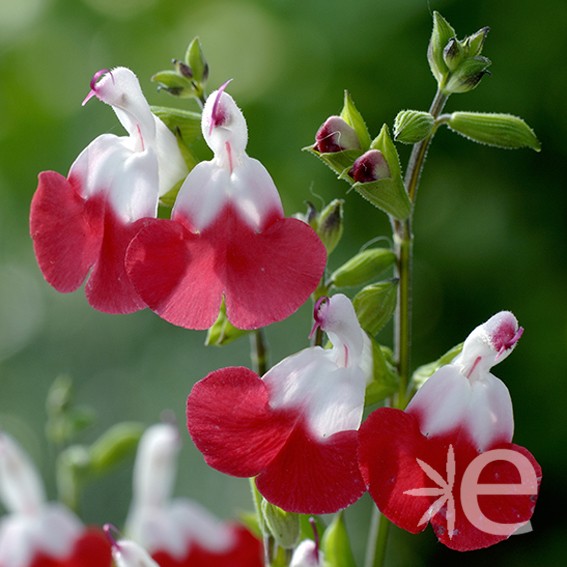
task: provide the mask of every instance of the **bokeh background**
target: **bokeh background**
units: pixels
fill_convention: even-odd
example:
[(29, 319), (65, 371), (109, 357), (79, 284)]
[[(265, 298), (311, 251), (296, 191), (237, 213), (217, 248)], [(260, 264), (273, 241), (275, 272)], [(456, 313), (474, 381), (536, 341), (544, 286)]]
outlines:
[[(500, 309), (512, 309), (526, 330), (517, 351), (495, 371), (512, 391), (516, 421), (515, 441), (531, 450), (544, 468), (544, 481), (531, 532), (487, 550), (460, 555), (440, 547), (429, 530), (417, 537), (393, 529), (388, 565), (474, 564), (555, 565), (565, 555), (567, 444), (565, 409), (567, 353), (567, 247), (565, 174), (567, 126), (565, 66), (567, 9), (563, 0), (549, 0), (537, 6), (526, 0), (349, 0), (17, 0), (0, 0), (0, 426), (18, 437), (42, 469), (50, 496), (55, 497), (54, 456), (44, 437), (46, 394), (55, 377), (65, 373), (74, 379), (77, 403), (94, 408), (98, 419), (77, 441), (89, 444), (115, 422), (129, 420), (152, 424), (166, 408), (175, 412), (184, 431), (184, 401), (193, 383), (211, 370), (226, 365), (250, 364), (246, 338), (222, 349), (203, 347), (204, 334), (172, 327), (148, 311), (126, 316), (110, 316), (90, 310), (82, 291), (63, 296), (48, 287), (36, 266), (28, 233), (28, 210), (39, 170), (51, 169), (64, 173), (82, 148), (101, 132), (121, 130), (110, 108), (95, 101), (81, 108), (92, 74), (99, 69), (123, 64), (135, 70), (150, 103), (180, 105), (148, 81), (154, 72), (168, 67), (171, 57), (182, 57), (189, 39), (200, 35), (211, 69), (210, 88), (232, 77), (231, 92), (245, 112), (250, 131), (249, 153), (263, 162), (276, 180), (288, 215), (304, 209), (306, 199), (318, 205), (345, 196), (346, 234), (330, 264), (335, 267), (375, 236), (389, 233), (386, 219), (354, 194), (345, 195), (346, 185), (301, 148), (309, 144), (322, 120), (341, 109), (343, 90), (348, 88), (374, 135), (403, 108), (426, 110), (436, 89), (425, 58), (433, 8), (442, 12), (462, 37), (488, 24), (491, 28), (484, 52), (493, 62), (491, 73), (473, 93), (452, 96), (446, 110), (510, 112), (521, 116), (537, 131), (543, 152), (499, 150), (476, 145), (443, 129), (436, 137), (422, 181), (415, 221), (415, 366), (431, 360), (462, 339), (475, 326)], [(186, 435), (175, 494), (195, 498), (223, 518), (250, 507), (247, 482), (223, 476), (207, 468)], [(131, 459), (86, 488), (80, 504), (86, 522), (123, 524), (130, 497)], [(305, 307), (289, 320), (267, 329), (273, 363), (305, 346), (310, 324), (310, 307)], [(371, 505), (365, 497), (347, 516), (360, 565)], [(399, 148), (404, 164), (410, 148)]]

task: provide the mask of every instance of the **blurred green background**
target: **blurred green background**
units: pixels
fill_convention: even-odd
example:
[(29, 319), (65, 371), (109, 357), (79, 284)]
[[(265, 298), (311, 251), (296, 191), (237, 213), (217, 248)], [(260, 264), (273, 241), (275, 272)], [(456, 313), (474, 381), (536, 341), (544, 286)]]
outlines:
[[(526, 330), (517, 351), (494, 372), (506, 382), (514, 399), (516, 442), (529, 448), (543, 466), (544, 478), (539, 502), (532, 522), (534, 531), (489, 549), (462, 555), (443, 549), (430, 532), (415, 537), (393, 529), (389, 565), (477, 564), (554, 565), (565, 555), (567, 444), (565, 409), (567, 353), (567, 247), (565, 175), (567, 124), (565, 67), (567, 12), (564, 0), (548, 0), (536, 7), (526, 0), (349, 0), (17, 0), (0, 0), (0, 426), (17, 436), (43, 469), (50, 495), (55, 496), (53, 454), (44, 440), (45, 397), (54, 377), (65, 372), (75, 379), (77, 403), (94, 407), (99, 419), (78, 441), (90, 442), (118, 420), (156, 422), (164, 409), (174, 410), (184, 431), (184, 403), (192, 384), (211, 370), (228, 365), (249, 364), (247, 339), (222, 349), (204, 349), (204, 334), (172, 327), (148, 311), (128, 316), (110, 316), (90, 310), (81, 291), (64, 297), (48, 287), (36, 266), (27, 227), (29, 206), (39, 170), (53, 169), (65, 174), (79, 151), (101, 132), (121, 132), (112, 110), (96, 101), (80, 107), (95, 70), (124, 64), (135, 71), (151, 104), (179, 104), (148, 81), (153, 72), (168, 67), (171, 57), (181, 58), (189, 39), (199, 34), (211, 68), (210, 88), (232, 77), (230, 90), (249, 120), (249, 154), (264, 162), (278, 184), (287, 214), (302, 210), (307, 199), (319, 204), (344, 195), (347, 185), (300, 148), (310, 143), (324, 118), (341, 110), (343, 89), (348, 88), (374, 135), (403, 108), (427, 109), (436, 89), (425, 58), (433, 9), (441, 11), (462, 37), (488, 24), (492, 28), (483, 51), (493, 62), (491, 73), (473, 93), (452, 96), (446, 110), (509, 112), (523, 117), (537, 132), (544, 151), (507, 151), (476, 145), (443, 129), (436, 137), (423, 177), (415, 219), (415, 366), (437, 357), (497, 310), (512, 309)], [(224, 518), (250, 507), (247, 481), (229, 478), (208, 469), (186, 435), (176, 494), (195, 498)], [(123, 522), (130, 498), (130, 461), (87, 488), (81, 502), (86, 522)], [(389, 234), (386, 218), (352, 193), (345, 204), (346, 234), (330, 265), (333, 269), (376, 235)], [(268, 329), (273, 363), (305, 346), (311, 320), (308, 305), (290, 319)], [(347, 516), (360, 562), (371, 508), (366, 496)], [(400, 147), (404, 164), (410, 148)]]

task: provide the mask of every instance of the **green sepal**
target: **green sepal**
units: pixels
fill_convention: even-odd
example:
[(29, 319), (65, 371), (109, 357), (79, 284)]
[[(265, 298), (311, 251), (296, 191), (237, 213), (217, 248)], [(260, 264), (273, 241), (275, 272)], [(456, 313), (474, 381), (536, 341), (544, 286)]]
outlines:
[(465, 59), (454, 72), (451, 73), (442, 90), (445, 94), (460, 93), (468, 92), (476, 88), (484, 75), (488, 72), (487, 69), (491, 65), (491, 61), (487, 58), (481, 55)]
[(251, 331), (239, 329), (233, 326), (227, 318), (225, 305), (223, 300), (217, 319), (213, 325), (208, 329), (205, 341), (205, 346), (215, 346), (219, 347), (228, 345), (239, 338), (250, 333)]
[[(411, 213), (411, 204), (404, 185), (398, 153), (389, 133), (388, 126), (384, 124), (379, 134), (372, 142), (370, 148), (381, 151), (390, 170), (390, 177), (367, 183), (356, 182), (352, 186), (358, 193), (374, 205), (395, 218), (401, 220), (407, 219)], [(349, 180), (348, 171), (344, 170), (341, 177)]]
[(394, 121), (394, 139), (402, 143), (413, 144), (420, 142), (429, 136), (432, 132), (434, 127), (435, 121), (434, 117), (428, 112), (412, 110), (405, 110), (398, 113)]
[(151, 77), (151, 81), (158, 84), (158, 90), (163, 90), (176, 97), (183, 98), (190, 98), (195, 96), (195, 90), (191, 80), (175, 71), (169, 70), (164, 70), (156, 73)]
[(263, 498), (261, 506), (263, 518), (266, 526), (278, 546), (286, 549), (290, 549), (295, 547), (299, 540), (300, 532), (300, 522), (299, 515), (295, 513), (287, 512), (264, 499)]
[(115, 425), (110, 428), (93, 443), (89, 449), (90, 461), (90, 470), (93, 474), (98, 475), (103, 474), (127, 457), (134, 454), (140, 439), (144, 431), (143, 425), (135, 422), (123, 422)]
[(489, 26), (485, 26), (473, 34), (464, 39), (463, 46), (469, 57), (475, 57), (481, 53), (487, 36), (490, 30)]
[(334, 271), (330, 278), (330, 283), (336, 287), (345, 287), (361, 285), (366, 283), (376, 278), (382, 273), (394, 265), (396, 257), (392, 250), (384, 248), (369, 248), (357, 254), (346, 262), (340, 267)]
[(445, 48), (451, 39), (456, 37), (455, 31), (452, 27), (443, 17), (439, 12), (434, 11), (433, 16), (433, 29), (428, 48), (427, 58), (432, 72), (439, 85), (443, 84), (449, 71), (444, 58), (444, 52)]
[(396, 306), (397, 290), (398, 280), (391, 280), (373, 284), (365, 287), (354, 296), (353, 303), (361, 327), (372, 336), (376, 335), (389, 321), (393, 315)]
[(339, 116), (356, 131), (362, 150), (365, 151), (370, 147), (371, 139), (368, 129), (362, 116), (356, 107), (349, 92), (345, 89), (344, 96), (344, 101), (343, 108)]
[(356, 567), (356, 565), (350, 544), (349, 536), (346, 529), (343, 512), (338, 512), (335, 516), (322, 537), (321, 546), (325, 559), (325, 565), (328, 567)]
[[(308, 146), (301, 149), (307, 151), (317, 157), (334, 172), (337, 176), (341, 177), (345, 171), (348, 173), (352, 167), (355, 160), (362, 155), (363, 151), (361, 150), (346, 150), (338, 152), (334, 152), (322, 153), (318, 151), (312, 146)], [(353, 183), (351, 179), (349, 183)]]
[(198, 83), (204, 83), (208, 78), (209, 72), (209, 68), (203, 52), (202, 46), (198, 37), (195, 37), (190, 43), (186, 51), (185, 57), (185, 61), (192, 73), (194, 81)]
[(369, 337), (372, 345), (373, 365), (373, 376), (371, 382), (366, 386), (365, 401), (365, 406), (370, 406), (382, 401), (398, 391), (399, 377), (391, 360), (391, 351), (386, 347), (381, 346), (373, 337)]
[(463, 347), (463, 343), (460, 343), (452, 348), (441, 356), (439, 359), (421, 366), (416, 369), (413, 374), (410, 383), (410, 390), (418, 390), (427, 380), (433, 374), (440, 368), (445, 365), (451, 363), (452, 360), (461, 353)]
[(480, 143), (502, 148), (513, 149), (526, 147), (540, 152), (541, 146), (533, 130), (528, 126), (524, 120), (516, 116), (507, 114), (466, 112), (455, 112), (450, 115), (447, 125), (450, 129), (471, 140)]
[(343, 216), (344, 200), (340, 199), (334, 199), (324, 208), (318, 216), (315, 230), (325, 247), (328, 255), (330, 255), (342, 238), (344, 227)]

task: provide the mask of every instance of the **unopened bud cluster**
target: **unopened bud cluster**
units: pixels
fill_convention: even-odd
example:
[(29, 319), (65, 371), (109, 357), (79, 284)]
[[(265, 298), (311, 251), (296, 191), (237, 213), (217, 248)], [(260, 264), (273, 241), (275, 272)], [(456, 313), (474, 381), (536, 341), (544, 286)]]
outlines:
[(428, 59), (431, 70), (438, 83), (439, 89), (446, 95), (471, 91), (477, 86), (484, 75), (488, 73), (488, 68), (491, 64), (490, 60), (481, 54), (482, 50), (489, 28), (485, 27), (462, 40), (458, 40), (454, 29), (438, 12), (434, 12), (434, 26), (428, 50)]
[(186, 51), (185, 57), (183, 61), (176, 59), (172, 60), (175, 70), (166, 70), (158, 72), (152, 77), (152, 81), (158, 83), (158, 88), (165, 91), (173, 96), (184, 98), (194, 98), (203, 101), (205, 97), (205, 85), (207, 81), (209, 73), (209, 67), (204, 56), (200, 42), (198, 38), (194, 38), (189, 45)]

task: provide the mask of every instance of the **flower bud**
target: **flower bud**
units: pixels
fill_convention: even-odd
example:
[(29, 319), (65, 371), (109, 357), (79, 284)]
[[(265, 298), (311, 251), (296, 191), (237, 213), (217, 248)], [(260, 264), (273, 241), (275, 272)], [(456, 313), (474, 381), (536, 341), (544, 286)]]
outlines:
[(136, 448), (144, 429), (141, 424), (132, 422), (124, 422), (116, 424), (110, 428), (93, 443), (89, 450), (89, 454), (90, 464), (92, 472), (97, 474), (104, 473), (130, 454), (133, 454)]
[(389, 167), (381, 151), (373, 149), (368, 151), (355, 160), (349, 174), (355, 182), (364, 183), (372, 182), (391, 177), (391, 175)]
[(430, 135), (434, 126), (434, 118), (430, 113), (426, 112), (411, 110), (406, 110), (398, 113), (394, 122), (394, 139), (403, 143), (413, 144), (421, 141)]
[(344, 201), (340, 199), (335, 199), (328, 204), (321, 212), (319, 216), (316, 231), (319, 237), (325, 246), (328, 255), (333, 251), (341, 239), (343, 232), (343, 209)]
[(497, 147), (513, 149), (527, 147), (539, 151), (541, 146), (534, 132), (521, 118), (507, 114), (463, 112), (456, 112), (451, 114), (447, 125), (454, 131), (474, 141)]
[(267, 527), (270, 533), (274, 538), (277, 545), (285, 549), (290, 549), (296, 546), (300, 533), (300, 527), (299, 516), (293, 513), (287, 512), (265, 500), (262, 500), (262, 513)]
[(463, 47), (459, 41), (455, 38), (451, 38), (445, 47), (443, 51), (443, 59), (449, 70), (453, 71), (458, 68), (459, 65), (462, 61), (465, 55), (465, 51)]
[(303, 540), (294, 552), (291, 560), (290, 567), (320, 567), (325, 564), (325, 559), (323, 554), (317, 547), (316, 541), (308, 540)]
[(488, 73), (487, 68), (491, 65), (491, 61), (485, 57), (479, 56), (473, 58), (467, 59), (449, 76), (444, 89), (445, 93), (464, 93), (473, 90), (480, 82), (484, 75)]
[(474, 57), (480, 54), (484, 45), (484, 43), (490, 29), (489, 27), (483, 27), (475, 33), (467, 37), (464, 42), (464, 46), (467, 52), (470, 57)]
[(331, 275), (331, 283), (337, 287), (344, 287), (360, 285), (365, 283), (375, 278), (384, 271), (392, 266), (395, 261), (395, 255), (391, 250), (382, 248), (370, 248), (359, 253), (345, 263)]
[(321, 153), (332, 153), (354, 149), (360, 149), (360, 142), (354, 128), (339, 116), (330, 116), (323, 124), (316, 133), (316, 140), (315, 149)]
[(353, 303), (360, 325), (371, 335), (376, 335), (389, 321), (393, 315), (396, 303), (397, 291), (397, 280), (392, 280), (370, 285), (362, 289), (353, 299)]

